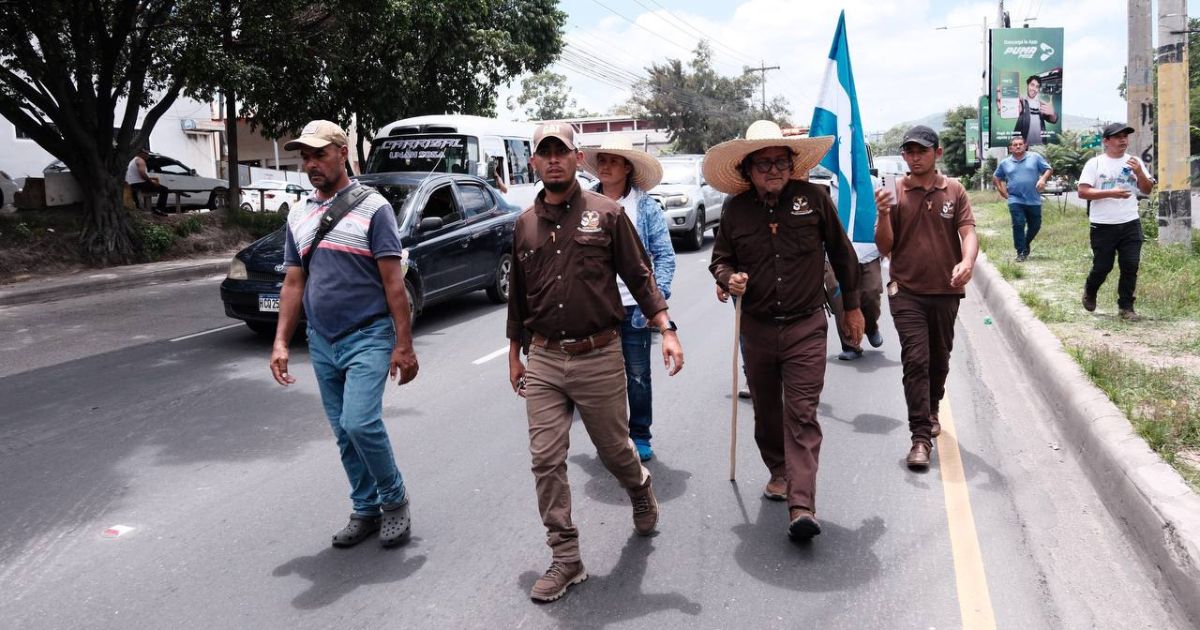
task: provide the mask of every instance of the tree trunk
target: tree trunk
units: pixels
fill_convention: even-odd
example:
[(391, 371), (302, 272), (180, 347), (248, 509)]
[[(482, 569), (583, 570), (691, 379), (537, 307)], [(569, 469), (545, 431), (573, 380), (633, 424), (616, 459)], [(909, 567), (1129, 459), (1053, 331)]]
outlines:
[(367, 168), (366, 158), (363, 147), (363, 139), (372, 137), (364, 134), (370, 132), (363, 129), (361, 114), (355, 117), (355, 124), (357, 128), (356, 138), (357, 137), (356, 147), (359, 169), (360, 173), (365, 173)]
[(81, 257), (90, 264), (101, 266), (130, 263), (135, 260), (139, 243), (138, 233), (123, 206), (123, 182), (120, 178), (99, 168), (86, 168), (71, 171), (83, 192), (83, 225), (80, 236)]

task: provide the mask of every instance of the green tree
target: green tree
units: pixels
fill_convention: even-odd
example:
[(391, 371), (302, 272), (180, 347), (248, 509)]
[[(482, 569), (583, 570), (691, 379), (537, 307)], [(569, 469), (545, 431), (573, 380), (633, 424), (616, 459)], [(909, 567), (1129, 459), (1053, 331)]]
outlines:
[(943, 148), (943, 154), (941, 168), (944, 173), (956, 177), (969, 176), (977, 170), (978, 166), (966, 162), (966, 149), (965, 120), (978, 117), (978, 108), (973, 105), (961, 105), (946, 112), (945, 128), (940, 134), (940, 141)]
[(542, 71), (525, 78), (521, 82), (522, 91), (510, 105), (510, 109), (523, 106), (525, 115), (529, 120), (557, 120), (590, 115), (586, 110), (578, 109), (577, 103), (571, 95), (565, 76), (551, 71)]
[(877, 140), (870, 143), (871, 152), (875, 156), (890, 155), (899, 155), (901, 143), (904, 134), (910, 126), (902, 124), (896, 125), (889, 129)]
[(761, 79), (748, 71), (737, 77), (725, 77), (718, 74), (712, 66), (712, 51), (708, 42), (702, 41), (697, 46), (692, 61), (686, 65), (678, 59), (669, 59), (665, 64), (654, 64), (647, 69), (649, 79), (635, 87), (634, 102), (645, 110), (656, 127), (667, 130), (675, 151), (682, 153), (702, 153), (714, 144), (740, 136), (753, 120), (766, 117), (785, 124), (789, 108), (785, 99), (777, 98), (769, 104), (766, 112), (754, 107), (754, 98)]
[(1044, 155), (1054, 171), (1055, 176), (1060, 176), (1064, 178), (1072, 185), (1077, 181), (1087, 160), (1096, 155), (1098, 149), (1086, 149), (1081, 146), (1081, 134), (1073, 131), (1063, 131), (1060, 135), (1058, 144), (1044, 145)]

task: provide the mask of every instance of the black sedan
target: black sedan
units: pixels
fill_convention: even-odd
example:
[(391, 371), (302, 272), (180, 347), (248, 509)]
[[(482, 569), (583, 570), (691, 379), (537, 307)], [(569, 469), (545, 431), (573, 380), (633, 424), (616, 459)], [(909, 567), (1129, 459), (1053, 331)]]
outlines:
[[(470, 175), (435, 173), (381, 173), (358, 176), (356, 180), (377, 190), (387, 198), (396, 212), (402, 246), (408, 251), (408, 270), (405, 283), (414, 319), (426, 306), (483, 288), (492, 301), (503, 304), (508, 298), (514, 223), (521, 209), (506, 201), (482, 179)], [(227, 316), (242, 320), (253, 330), (264, 335), (273, 335), (278, 317), (279, 296), (285, 271), (283, 263), (284, 226), (250, 245), (234, 256), (228, 276), (221, 285), (221, 295)]]

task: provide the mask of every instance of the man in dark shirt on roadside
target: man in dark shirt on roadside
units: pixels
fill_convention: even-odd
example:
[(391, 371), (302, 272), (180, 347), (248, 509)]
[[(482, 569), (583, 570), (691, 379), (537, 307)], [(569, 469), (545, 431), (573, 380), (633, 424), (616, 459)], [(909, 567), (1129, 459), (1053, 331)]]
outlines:
[[(574, 176), (582, 155), (575, 146), (573, 129), (567, 124), (543, 124), (534, 133), (532, 163), (545, 185), (533, 204), (518, 217), (514, 237), (514, 256), (506, 335), (510, 341), (509, 362), (510, 381), (514, 391), (525, 398), (537, 499), (553, 556), (550, 567), (531, 589), (530, 598), (541, 603), (556, 600), (572, 585), (588, 579), (579, 552), (578, 531), (571, 519), (571, 496), (566, 470), (571, 423), (577, 409), (601, 461), (631, 497), (635, 532), (650, 536), (657, 523), (658, 509), (649, 473), (642, 465), (629, 434), (626, 401), (626, 379), (619, 331), (626, 314), (615, 279), (620, 276), (651, 323), (662, 333), (663, 362), (672, 376), (683, 366), (683, 353), (638, 234), (619, 204), (597, 193), (582, 190)], [(527, 339), (529, 343), (528, 369), (521, 361), (521, 349)]]
[(939, 436), (938, 407), (944, 395), (958, 307), (972, 274), (979, 246), (972, 209), (963, 185), (938, 173), (934, 165), (942, 153), (936, 132), (925, 126), (915, 126), (904, 135), (900, 151), (911, 172), (898, 183), (900, 197), (898, 204), (889, 190), (876, 191), (877, 216), (876, 241), (880, 253), (891, 258), (888, 292), (890, 309), (900, 339), (904, 389), (912, 442), (906, 462), (910, 470), (928, 469), (933, 438)]
[(803, 541), (821, 533), (815, 514), (815, 485), (822, 434), (816, 414), (825, 374), (827, 325), (825, 314), (824, 269), (826, 253), (843, 290), (847, 327), (856, 346), (862, 338), (864, 323), (858, 302), (859, 268), (856, 255), (825, 188), (800, 180), (817, 164), (832, 144), (832, 138), (784, 137), (776, 123), (759, 120), (749, 127), (745, 139), (728, 141), (710, 149), (703, 164), (704, 177), (715, 188), (731, 195), (725, 203), (709, 269), (720, 287), (743, 300), (744, 361), (755, 414), (755, 439), (771, 477), (764, 491), (765, 498), (789, 502), (789, 536)]

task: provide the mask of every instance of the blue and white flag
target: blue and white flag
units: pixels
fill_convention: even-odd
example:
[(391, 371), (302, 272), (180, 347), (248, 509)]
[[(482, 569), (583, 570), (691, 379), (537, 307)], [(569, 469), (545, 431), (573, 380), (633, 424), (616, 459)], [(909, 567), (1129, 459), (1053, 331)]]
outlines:
[(835, 142), (820, 164), (834, 173), (835, 179), (834, 193), (840, 219), (852, 242), (874, 243), (875, 208), (874, 191), (851, 67), (849, 50), (843, 10), (838, 22), (824, 77), (810, 127), (809, 137), (835, 135)]

